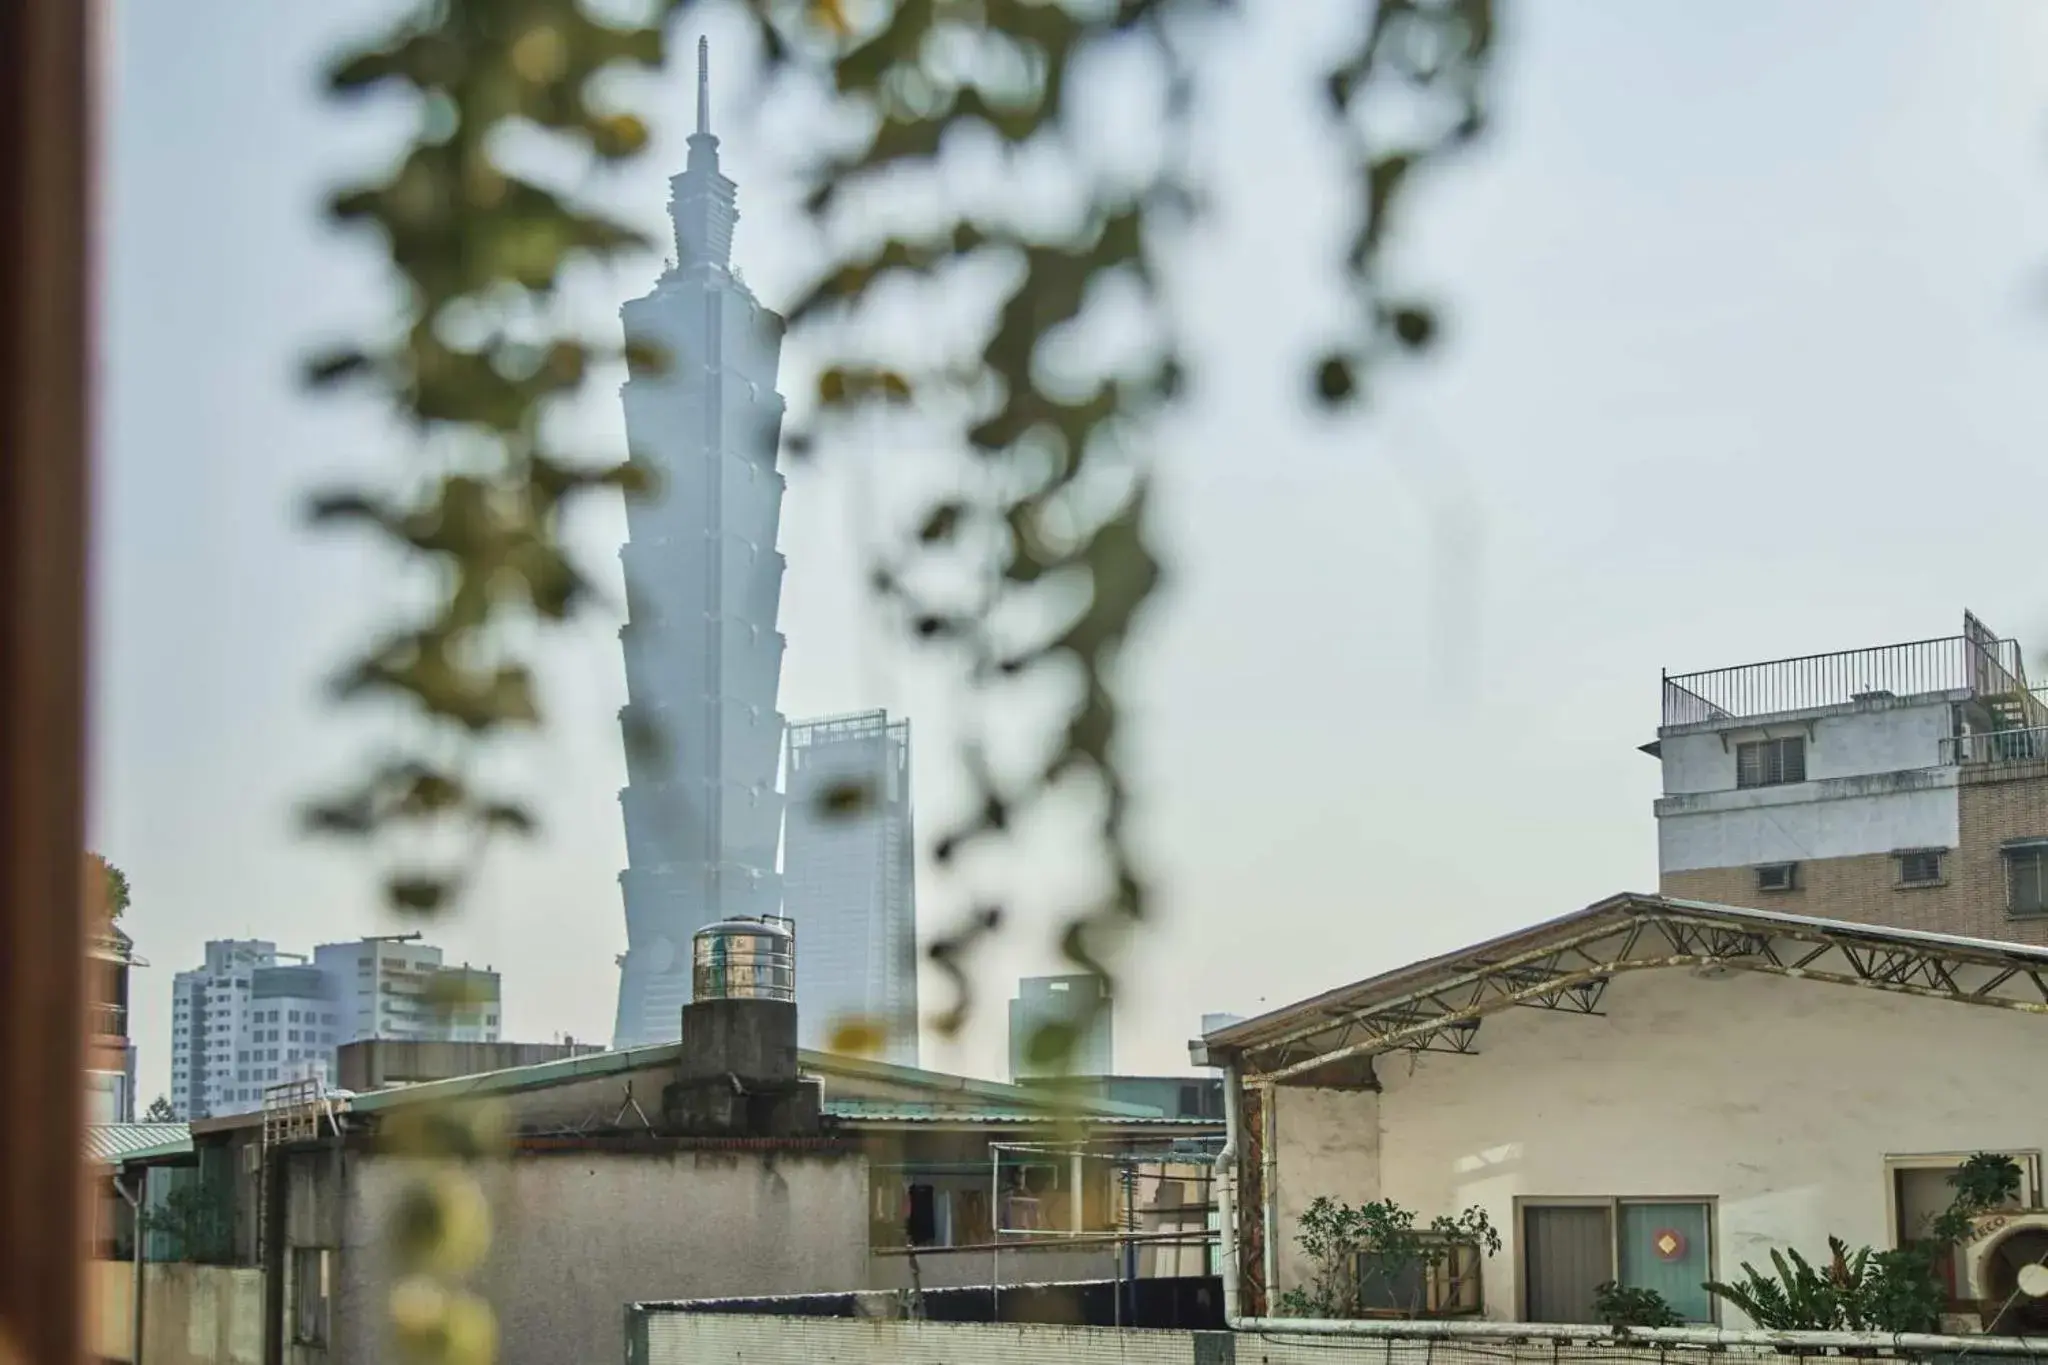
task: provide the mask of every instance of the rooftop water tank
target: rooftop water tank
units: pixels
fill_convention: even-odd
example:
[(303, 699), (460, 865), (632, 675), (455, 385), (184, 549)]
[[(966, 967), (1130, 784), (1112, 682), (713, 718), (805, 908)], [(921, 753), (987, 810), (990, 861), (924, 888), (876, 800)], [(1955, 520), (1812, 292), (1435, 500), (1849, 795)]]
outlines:
[(692, 937), (692, 988), (694, 1001), (749, 998), (795, 1004), (795, 935), (792, 921), (778, 916), (751, 917), (737, 915), (701, 928)]

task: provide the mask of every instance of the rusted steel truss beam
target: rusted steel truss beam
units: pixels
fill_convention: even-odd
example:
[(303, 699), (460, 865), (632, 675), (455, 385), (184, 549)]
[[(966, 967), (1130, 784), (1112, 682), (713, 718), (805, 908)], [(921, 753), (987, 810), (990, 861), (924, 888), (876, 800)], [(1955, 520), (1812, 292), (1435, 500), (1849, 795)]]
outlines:
[(1823, 926), (1733, 924), (1686, 911), (1634, 911), (1624, 920), (1553, 946), (1474, 966), (1443, 980), (1361, 1009), (1331, 1012), (1329, 1017), (1247, 1050), (1246, 1083), (1270, 1086), (1342, 1060), (1401, 1049), (1473, 1056), (1482, 1019), (1505, 1007), (1524, 1006), (1595, 1015), (1607, 985), (1620, 972), (1679, 967), (1739, 970), (2048, 1015), (2048, 988), (2043, 972), (1976, 949), (1879, 941)]

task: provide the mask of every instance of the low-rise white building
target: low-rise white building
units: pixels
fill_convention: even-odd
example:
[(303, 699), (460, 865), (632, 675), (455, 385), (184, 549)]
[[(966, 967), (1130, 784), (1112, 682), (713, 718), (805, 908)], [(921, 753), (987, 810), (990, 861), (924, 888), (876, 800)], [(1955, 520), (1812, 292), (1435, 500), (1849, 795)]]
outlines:
[[(1502, 1236), (1502, 1250), (1483, 1260), (1467, 1306), (1486, 1317), (1514, 1321), (1593, 1322), (1593, 1288), (1604, 1280), (1658, 1291), (1692, 1320), (1748, 1326), (1700, 1288), (1786, 1246), (1824, 1255), (1828, 1235), (1882, 1249), (1918, 1235), (1948, 1201), (1946, 1174), (1975, 1151), (2010, 1153), (2024, 1169), (2023, 1202), (2038, 1207), (2048, 1114), (2039, 1056), (2048, 1042), (2048, 949), (1649, 897), (1622, 896), (1500, 939), (1345, 987), (1209, 1034), (1197, 1050), (1229, 1073), (1239, 1317), (1265, 1317), (1308, 1273), (1295, 1245), (1302, 1210), (1323, 1194), (1352, 1204), (1389, 1199), (1430, 1218), (1478, 1207)], [(1967, 1266), (1953, 1308), (1970, 1310)]]

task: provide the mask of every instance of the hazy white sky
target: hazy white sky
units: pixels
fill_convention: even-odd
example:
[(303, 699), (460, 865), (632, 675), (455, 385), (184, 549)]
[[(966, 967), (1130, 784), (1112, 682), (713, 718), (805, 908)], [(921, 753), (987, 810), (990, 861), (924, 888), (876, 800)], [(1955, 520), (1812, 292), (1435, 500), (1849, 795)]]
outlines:
[[(1742, 0), (1652, 7), (1621, 0), (1511, 0), (1494, 137), (1414, 201), (1402, 264), (1453, 310), (1449, 345), (1371, 420), (1333, 424), (1305, 411), (1301, 370), (1338, 310), (1342, 185), (1317, 123), (1315, 65), (1352, 4), (1254, 3), (1210, 60), (1201, 130), (1219, 211), (1175, 262), (1202, 388), (1159, 446), (1162, 521), (1174, 573), (1128, 673), (1146, 848), (1159, 876), (1163, 924), (1143, 945), (1116, 1022), (1122, 1070), (1180, 1069), (1201, 1011), (1256, 1010), (1655, 880), (1652, 814), (1658, 672), (1952, 633), (1965, 606), (2034, 643), (2048, 639), (2048, 582), (2038, 568), (2048, 396), (2048, 9), (2032, 0)], [(399, 126), (383, 113), (346, 118), (316, 98), (319, 59), (386, 5), (120, 4), (110, 133), (93, 842), (131, 874), (144, 1096), (166, 1083), (169, 979), (213, 937), (261, 935), (291, 947), (388, 929), (363, 866), (293, 833), (292, 804), (342, 775), (363, 734), (323, 708), (317, 682), (391, 598), (383, 560), (303, 533), (296, 502), (321, 479), (393, 455), (374, 418), (297, 392), (295, 357), (378, 312), (376, 256), (320, 226), (321, 189), (375, 158)], [(609, 1036), (622, 931), (617, 620), (594, 618), (548, 656), (557, 724), (524, 771), (542, 795), (547, 837), (498, 854), (468, 913), (432, 937), (504, 972), (508, 1037)], [(914, 718), (922, 831), (936, 830), (957, 790), (943, 743), (949, 698), (891, 649), (863, 603), (860, 547), (889, 467), (870, 461), (794, 471), (785, 507), (784, 710), (794, 717), (885, 704)], [(771, 307), (790, 295), (810, 258), (787, 176), (797, 119), (749, 121), (737, 27), (711, 7), (700, 18), (727, 60), (713, 110), (742, 200), (736, 258)], [(1055, 851), (1012, 868), (1024, 920), (982, 965), (983, 1009), (960, 1044), (926, 1048), (926, 1063), (997, 1074), (1013, 978), (1043, 968), (1062, 871)], [(662, 145), (605, 198), (657, 229), (692, 98), (682, 70), (657, 91)], [(600, 320), (652, 283), (656, 261), (578, 284), (577, 306)], [(612, 583), (624, 516), (600, 509), (577, 532)], [(971, 889), (923, 879), (924, 925), (949, 924)], [(615, 401), (598, 394), (592, 439), (619, 439)]]

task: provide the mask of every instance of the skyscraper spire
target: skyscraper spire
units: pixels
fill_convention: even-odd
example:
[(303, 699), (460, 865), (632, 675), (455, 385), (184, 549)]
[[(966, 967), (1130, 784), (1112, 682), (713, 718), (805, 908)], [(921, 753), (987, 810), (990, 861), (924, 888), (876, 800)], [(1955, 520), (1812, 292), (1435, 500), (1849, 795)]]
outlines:
[(698, 73), (696, 122), (696, 134), (709, 136), (708, 52), (708, 36), (699, 36), (697, 69)]
[(671, 212), (676, 232), (679, 264), (685, 265), (709, 264), (721, 269), (729, 267), (732, 227), (738, 216), (734, 184), (719, 171), (718, 139), (710, 131), (708, 67), (708, 38), (700, 37), (698, 47), (698, 82), (695, 132), (687, 138), (688, 151), (686, 169), (672, 180)]

